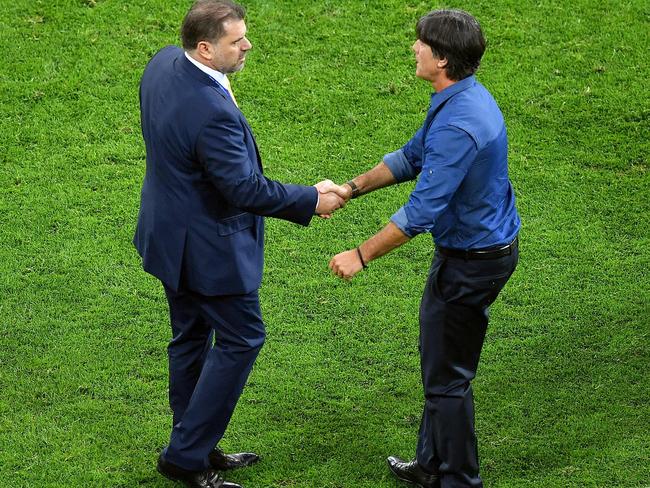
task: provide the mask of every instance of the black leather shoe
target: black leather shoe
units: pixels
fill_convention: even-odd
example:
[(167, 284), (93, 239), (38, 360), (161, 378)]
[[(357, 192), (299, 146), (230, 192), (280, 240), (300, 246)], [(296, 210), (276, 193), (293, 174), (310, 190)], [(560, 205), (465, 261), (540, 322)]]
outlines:
[(171, 480), (184, 483), (187, 487), (194, 488), (243, 488), (241, 485), (225, 481), (217, 471), (210, 469), (203, 471), (192, 471), (186, 470), (169, 462), (165, 461), (161, 455), (158, 460), (157, 469), (160, 474)]
[(259, 461), (260, 457), (254, 453), (245, 453), (227, 454), (218, 447), (217, 447), (207, 456), (212, 467), (217, 470), (222, 471), (245, 467), (249, 466)]
[(419, 488), (440, 488), (440, 481), (437, 473), (427, 473), (421, 468), (416, 460), (409, 462), (405, 462), (398, 458), (391, 455), (387, 460), (389, 468), (394, 475), (399, 479), (413, 484)]

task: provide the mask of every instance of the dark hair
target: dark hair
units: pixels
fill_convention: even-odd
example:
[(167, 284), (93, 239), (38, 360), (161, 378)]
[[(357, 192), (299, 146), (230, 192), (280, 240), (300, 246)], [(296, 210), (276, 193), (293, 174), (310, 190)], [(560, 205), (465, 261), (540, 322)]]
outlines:
[(229, 20), (242, 20), (245, 16), (245, 8), (229, 0), (197, 0), (192, 6), (186, 15), (181, 28), (181, 37), (183, 48), (187, 50), (192, 50), (196, 48), (198, 42), (203, 41), (215, 42), (224, 35), (224, 23)]
[(422, 17), (418, 22), (416, 28), (417, 38), (424, 43), (431, 47), (433, 53), (437, 58), (447, 58), (446, 74), (451, 80), (458, 81), (475, 73), (479, 67), (481, 58), (485, 50), (486, 43), (480, 26), (477, 20), (468, 13), (460, 10), (435, 10)]

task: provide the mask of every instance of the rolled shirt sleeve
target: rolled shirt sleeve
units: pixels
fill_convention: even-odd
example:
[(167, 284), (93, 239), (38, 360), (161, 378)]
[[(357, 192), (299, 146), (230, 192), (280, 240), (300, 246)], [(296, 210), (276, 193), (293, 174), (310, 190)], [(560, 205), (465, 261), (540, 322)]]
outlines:
[(415, 179), (422, 169), (422, 153), (424, 125), (416, 133), (412, 139), (407, 142), (404, 146), (396, 151), (389, 153), (384, 156), (383, 161), (388, 167), (398, 183)]
[(406, 204), (391, 217), (391, 221), (403, 232), (410, 237), (426, 232), (430, 232), (434, 227), (439, 217), (447, 208), (451, 199), (462, 182), (478, 152), (475, 141), (468, 133), (461, 129), (453, 126), (447, 126), (433, 132), (427, 136), (424, 153), (424, 159), (418, 181)]
[(383, 157), (383, 161), (388, 167), (397, 182), (403, 182), (414, 178), (416, 174), (413, 174), (413, 168), (405, 157), (403, 149), (397, 149), (399, 150), (387, 154)]

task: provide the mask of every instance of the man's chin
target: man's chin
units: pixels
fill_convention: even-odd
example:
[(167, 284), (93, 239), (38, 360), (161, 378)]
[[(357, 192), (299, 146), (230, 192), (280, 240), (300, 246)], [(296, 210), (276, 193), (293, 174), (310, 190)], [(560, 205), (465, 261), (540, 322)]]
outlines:
[(232, 68), (231, 69), (229, 72), (232, 73), (240, 71), (244, 68), (245, 62), (246, 61), (242, 61), (242, 62)]

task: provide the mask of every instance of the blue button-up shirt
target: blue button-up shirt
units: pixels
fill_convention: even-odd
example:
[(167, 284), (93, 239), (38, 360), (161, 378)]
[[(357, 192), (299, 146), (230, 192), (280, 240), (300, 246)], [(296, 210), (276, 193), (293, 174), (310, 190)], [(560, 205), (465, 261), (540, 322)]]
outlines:
[(407, 203), (392, 216), (391, 221), (410, 237), (426, 232), (431, 233), (437, 246), (459, 249), (480, 249), (510, 243), (517, 235), (520, 225), (513, 189), (508, 177), (507, 154), (507, 136), (503, 116), (491, 94), (472, 75), (433, 95), (425, 122), (410, 141), (400, 149), (385, 156), (384, 161), (398, 182), (414, 179), (419, 176), (416, 186)]

